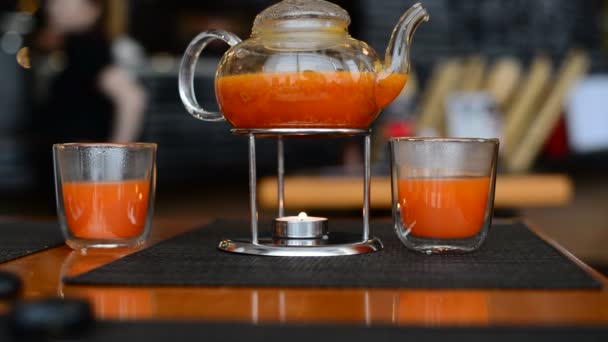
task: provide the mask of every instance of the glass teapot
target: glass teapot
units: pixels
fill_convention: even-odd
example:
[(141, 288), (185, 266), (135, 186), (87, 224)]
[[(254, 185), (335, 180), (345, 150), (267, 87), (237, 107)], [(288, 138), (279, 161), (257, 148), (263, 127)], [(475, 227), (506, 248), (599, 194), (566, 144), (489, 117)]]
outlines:
[[(373, 49), (364, 42), (352, 38), (348, 32), (350, 17), (344, 9), (330, 2), (319, 0), (284, 0), (264, 10), (256, 17), (250, 38), (244, 41), (232, 33), (216, 30), (202, 32), (187, 46), (179, 71), (179, 88), (180, 96), (188, 112), (196, 118), (205, 121), (217, 121), (226, 120), (236, 129), (301, 128), (345, 128), (358, 129), (367, 128), (374, 120), (382, 109), (390, 104), (398, 95), (406, 84), (409, 70), (409, 51), (413, 35), (419, 24), (430, 19), (422, 4), (416, 4), (403, 14), (393, 31), (383, 63)], [(198, 104), (194, 92), (194, 77), (197, 59), (208, 43), (217, 38), (232, 46), (223, 56), (219, 64), (215, 80), (215, 93), (221, 112), (206, 111)]]

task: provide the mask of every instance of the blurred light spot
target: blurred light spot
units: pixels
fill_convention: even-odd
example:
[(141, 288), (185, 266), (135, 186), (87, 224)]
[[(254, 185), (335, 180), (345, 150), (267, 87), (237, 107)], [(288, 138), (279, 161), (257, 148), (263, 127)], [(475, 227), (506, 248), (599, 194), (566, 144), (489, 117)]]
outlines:
[(31, 67), (31, 62), (30, 58), (29, 49), (28, 47), (23, 47), (18, 51), (17, 56), (17, 61), (19, 65), (25, 69), (30, 69)]
[(0, 46), (3, 51), (9, 54), (15, 54), (22, 47), (23, 39), (19, 33), (13, 31), (9, 31), (2, 35), (2, 37), (0, 40)]
[(169, 72), (173, 69), (175, 65), (173, 57), (170, 55), (165, 53), (161, 53), (154, 56), (152, 56), (150, 64), (152, 69), (157, 72), (165, 73)]
[(60, 52), (55, 52), (48, 56), (48, 66), (52, 71), (59, 72), (64, 70), (66, 66), (66, 59), (64, 53)]
[(4, 33), (4, 32), (8, 33), (17, 34), (23, 36), (29, 33), (33, 30), (34, 20), (32, 16), (26, 13), (22, 12), (11, 12), (11, 13), (3, 15), (2, 16), (0, 12), (0, 32)]
[(17, 8), (20, 12), (24, 12), (30, 15), (33, 15), (39, 8), (39, 1), (37, 0), (19, 0), (17, 4)]

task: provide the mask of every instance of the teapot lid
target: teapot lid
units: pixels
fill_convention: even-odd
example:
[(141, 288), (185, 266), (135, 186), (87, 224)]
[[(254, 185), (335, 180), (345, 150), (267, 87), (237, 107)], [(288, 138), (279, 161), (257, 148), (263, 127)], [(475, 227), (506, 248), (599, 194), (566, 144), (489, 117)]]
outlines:
[(253, 31), (257, 31), (263, 27), (281, 22), (290, 21), (290, 27), (300, 27), (304, 28), (310, 25), (310, 18), (316, 21), (321, 20), (333, 21), (335, 26), (336, 21), (341, 26), (348, 26), (350, 23), (350, 17), (347, 11), (337, 5), (327, 1), (321, 0), (284, 0), (269, 7), (256, 16), (253, 27)]

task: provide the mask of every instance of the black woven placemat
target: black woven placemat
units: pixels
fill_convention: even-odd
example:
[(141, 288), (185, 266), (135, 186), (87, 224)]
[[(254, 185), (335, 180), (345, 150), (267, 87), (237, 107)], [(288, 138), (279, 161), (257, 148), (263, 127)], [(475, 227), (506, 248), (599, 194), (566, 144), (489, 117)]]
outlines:
[[(322, 326), (318, 325), (310, 326), (249, 325), (239, 324), (187, 322), (108, 322), (102, 321), (95, 324), (90, 331), (66, 340), (91, 341), (144, 341), (148, 342), (161, 341), (196, 341), (215, 342), (237, 341), (260, 342), (308, 342), (312, 341), (385, 342), (405, 341), (428, 342), (463, 341), (470, 342), (505, 342), (510, 341), (527, 342), (564, 342), (568, 341), (585, 342), (590, 341), (599, 342), (608, 341), (608, 328), (604, 327), (533, 327), (446, 328), (396, 327), (367, 327), (343, 325)], [(11, 339), (9, 329), (2, 324), (0, 328), (0, 341), (22, 341), (22, 339)], [(34, 342), (42, 339), (29, 339)]]
[[(221, 252), (215, 248), (222, 237), (247, 236), (247, 222), (220, 221), (174, 238), (79, 276), (65, 280), (71, 284), (132, 285), (136, 286), (153, 285), (206, 286), (350, 288), (420, 288), (437, 289), (441, 288), (516, 289), (601, 289), (601, 283), (589, 275), (570, 260), (529, 230), (523, 223), (494, 225), (485, 244), (477, 252), (461, 255), (435, 255), (429, 256), (407, 250), (399, 241), (392, 231), (390, 223), (372, 222), (372, 233), (382, 239), (386, 249), (377, 253), (352, 256), (303, 258), (246, 256)], [(329, 227), (334, 231), (360, 231), (360, 222), (332, 222)]]
[(4, 222), (0, 224), (0, 263), (26, 256), (53, 247), (63, 244), (63, 238), (58, 224), (54, 223), (13, 222)]

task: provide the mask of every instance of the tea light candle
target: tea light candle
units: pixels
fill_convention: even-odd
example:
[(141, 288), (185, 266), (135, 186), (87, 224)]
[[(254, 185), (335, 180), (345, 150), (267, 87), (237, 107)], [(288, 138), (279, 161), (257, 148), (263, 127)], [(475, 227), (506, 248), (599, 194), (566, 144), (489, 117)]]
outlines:
[(292, 216), (280, 217), (275, 219), (275, 227), (273, 236), (276, 238), (286, 239), (290, 239), (294, 238), (298, 239), (319, 239), (326, 235), (328, 230), (328, 219), (323, 217), (318, 217), (308, 216), (305, 212), (301, 212), (298, 216)]

